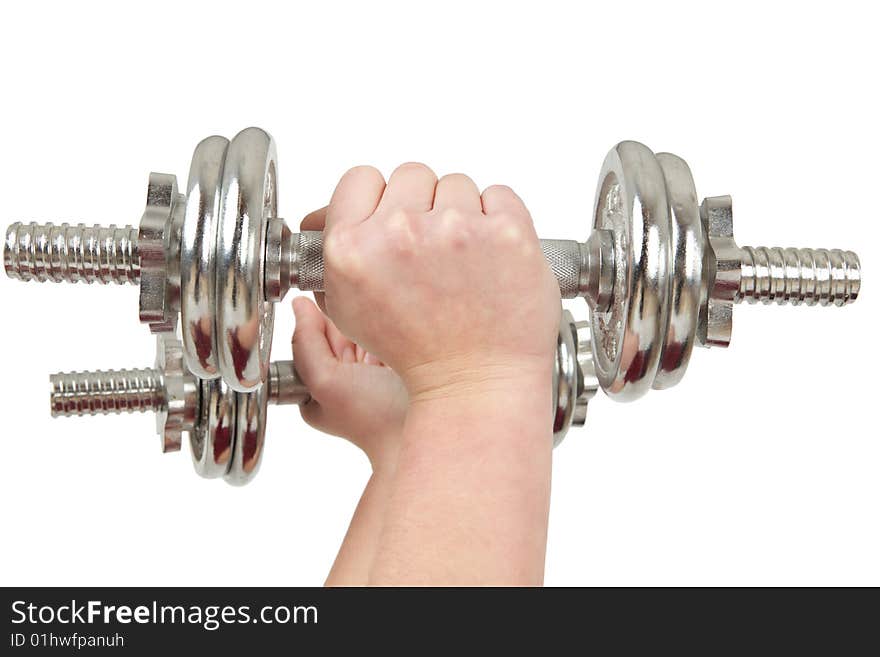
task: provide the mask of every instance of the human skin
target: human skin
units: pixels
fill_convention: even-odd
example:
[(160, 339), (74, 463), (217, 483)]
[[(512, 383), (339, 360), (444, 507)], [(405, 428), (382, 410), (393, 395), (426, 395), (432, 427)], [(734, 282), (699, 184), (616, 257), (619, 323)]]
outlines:
[[(372, 473), (350, 523), (348, 530), (326, 581), (327, 586), (354, 586), (367, 584), (370, 567), (373, 561), (396, 465), (408, 400), (402, 381), (393, 371), (342, 334), (315, 304), (305, 297), (296, 297), (293, 302), (296, 324), (293, 340), (294, 361), (300, 376), (310, 391), (310, 401), (300, 407), (301, 414), (308, 424), (326, 433), (346, 438), (364, 451), (372, 467)], [(323, 230), (326, 207), (308, 215), (301, 224), (302, 230)], [(317, 305), (323, 305), (323, 295), (317, 293)]]
[(340, 331), (397, 372), (409, 399), (394, 472), (368, 577), (369, 584), (538, 584), (542, 583), (549, 505), (552, 435), (550, 382), (560, 309), (559, 288), (543, 257), (528, 210), (510, 188), (494, 186), (480, 194), (472, 180), (459, 174), (438, 178), (423, 164), (399, 166), (387, 183), (373, 167), (358, 167), (344, 174), (327, 209), (324, 243), (326, 309)]

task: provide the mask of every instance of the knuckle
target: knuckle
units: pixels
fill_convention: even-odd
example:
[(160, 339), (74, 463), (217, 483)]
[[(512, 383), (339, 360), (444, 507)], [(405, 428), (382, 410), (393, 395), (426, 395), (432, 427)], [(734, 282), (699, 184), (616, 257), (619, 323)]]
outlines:
[(385, 222), (386, 223), (385, 230), (387, 237), (386, 245), (393, 253), (400, 254), (410, 254), (414, 249), (416, 240), (415, 229), (415, 220), (406, 210), (398, 208), (390, 213)]
[(466, 215), (459, 209), (455, 207), (449, 207), (442, 210), (436, 221), (441, 239), (445, 244), (455, 250), (462, 250), (466, 248), (471, 241), (469, 238), (473, 222), (467, 220)]
[(464, 221), (464, 213), (458, 208), (453, 206), (445, 208), (440, 212), (439, 221), (442, 228), (458, 228)]
[(499, 243), (507, 245), (524, 243), (528, 244), (529, 240), (523, 227), (520, 223), (513, 221), (503, 221), (499, 223), (496, 232), (496, 238)]
[(347, 230), (336, 229), (325, 232), (323, 246), (323, 253), (325, 270), (331, 277), (343, 275), (348, 276), (359, 271), (359, 253), (357, 249), (350, 248), (350, 236)]

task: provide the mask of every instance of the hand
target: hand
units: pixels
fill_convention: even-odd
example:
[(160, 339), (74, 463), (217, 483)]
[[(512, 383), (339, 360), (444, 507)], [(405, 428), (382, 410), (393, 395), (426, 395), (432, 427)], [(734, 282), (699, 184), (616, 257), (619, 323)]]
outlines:
[[(330, 320), (307, 297), (296, 297), (293, 302), (296, 324), (293, 340), (294, 361), (298, 372), (309, 389), (311, 400), (301, 407), (301, 414), (308, 424), (326, 433), (346, 438), (365, 451), (374, 469), (393, 464), (396, 459), (407, 403), (406, 389), (395, 372), (343, 335)], [(323, 230), (325, 208), (306, 216), (301, 225), (302, 230)], [(319, 306), (324, 301), (320, 292), (316, 296)]]
[(544, 259), (529, 213), (517, 195), (508, 187), (492, 186), (481, 195), (471, 179), (458, 173), (438, 180), (430, 169), (420, 164), (404, 164), (393, 173), (386, 186), (380, 172), (367, 166), (349, 170), (339, 182), (327, 211), (324, 244), (326, 308), (340, 330), (398, 372), (412, 400), (466, 394), (473, 390), (531, 383), (547, 387), (552, 369), (560, 311), (560, 297), (557, 283)]

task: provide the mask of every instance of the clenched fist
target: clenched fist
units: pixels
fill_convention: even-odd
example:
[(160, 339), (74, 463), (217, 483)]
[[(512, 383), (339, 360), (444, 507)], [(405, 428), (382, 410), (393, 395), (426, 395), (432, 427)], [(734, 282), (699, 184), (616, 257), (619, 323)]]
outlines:
[(387, 184), (377, 169), (362, 166), (348, 171), (337, 186), (327, 211), (324, 242), (326, 306), (329, 315), (344, 334), (393, 368), (401, 378), (412, 400), (451, 396), (535, 381), (549, 387), (560, 312), (559, 287), (543, 256), (530, 214), (518, 196), (508, 187), (492, 186), (480, 194), (472, 179), (456, 173), (439, 179), (423, 164), (403, 164), (392, 175)]

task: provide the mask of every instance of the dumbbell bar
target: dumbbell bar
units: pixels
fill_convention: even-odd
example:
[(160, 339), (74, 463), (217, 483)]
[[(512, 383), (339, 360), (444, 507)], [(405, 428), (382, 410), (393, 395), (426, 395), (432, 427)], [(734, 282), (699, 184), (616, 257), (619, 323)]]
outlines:
[(229, 484), (242, 485), (249, 482), (257, 473), (263, 455), (267, 404), (285, 405), (305, 403), (309, 398), (308, 390), (297, 374), (292, 361), (272, 362), (267, 385), (252, 393), (238, 393), (230, 389), (221, 379), (207, 380), (197, 378), (186, 368), (180, 341), (171, 333), (157, 335), (157, 358), (154, 368), (60, 373), (50, 375), (50, 408), (53, 417), (154, 411), (162, 452), (180, 451), (183, 433), (188, 433), (194, 467), (199, 475), (208, 478), (223, 477)]
[[(590, 307), (595, 364), (601, 388), (616, 400), (632, 400), (653, 388), (669, 388), (682, 378), (693, 346), (727, 346), (730, 339), (733, 304), (744, 300), (812, 305), (844, 305), (857, 299), (860, 283), (860, 263), (855, 253), (833, 249), (740, 248), (733, 239), (732, 205), (729, 197), (708, 197), (699, 206), (691, 172), (682, 158), (666, 153), (656, 154), (637, 142), (621, 142), (607, 155), (600, 174), (590, 236), (586, 241), (542, 240), (542, 247), (564, 298), (584, 297)], [(182, 317), (184, 349), (187, 364), (200, 379), (222, 377), (231, 388), (243, 392), (256, 390), (268, 375), (274, 303), (290, 289), (319, 290), (324, 286), (321, 233), (293, 233), (277, 215), (277, 168), (274, 143), (265, 131), (249, 127), (231, 141), (210, 136), (196, 147), (186, 194), (178, 194), (174, 176), (151, 173), (146, 211), (138, 228), (15, 223), (7, 231), (3, 259), (8, 276), (22, 280), (140, 283), (140, 318), (155, 331), (168, 331)]]

